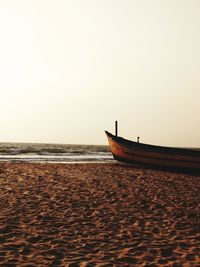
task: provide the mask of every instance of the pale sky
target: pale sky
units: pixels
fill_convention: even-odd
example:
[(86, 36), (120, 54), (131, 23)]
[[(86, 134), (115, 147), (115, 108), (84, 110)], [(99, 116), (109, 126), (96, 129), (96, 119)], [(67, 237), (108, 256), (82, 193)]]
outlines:
[(114, 132), (114, 121), (119, 120), (119, 134), (126, 138), (134, 140), (140, 135), (141, 142), (171, 146), (179, 146), (200, 147), (200, 38), (200, 0), (0, 0), (0, 142), (34, 142), (80, 144), (108, 144), (103, 130)]

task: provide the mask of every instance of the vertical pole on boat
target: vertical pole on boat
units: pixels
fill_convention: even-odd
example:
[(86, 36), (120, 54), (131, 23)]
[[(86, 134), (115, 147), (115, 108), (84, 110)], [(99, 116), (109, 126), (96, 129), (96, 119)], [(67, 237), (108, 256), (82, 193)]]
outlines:
[(118, 136), (118, 121), (115, 121), (115, 136)]

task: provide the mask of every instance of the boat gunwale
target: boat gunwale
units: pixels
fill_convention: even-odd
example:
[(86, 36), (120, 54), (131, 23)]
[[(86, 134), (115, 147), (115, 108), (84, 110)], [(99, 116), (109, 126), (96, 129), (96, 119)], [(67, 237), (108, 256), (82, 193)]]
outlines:
[(189, 156), (200, 157), (200, 150), (198, 150), (190, 148), (169, 147), (165, 146), (154, 145), (142, 143), (137, 142), (126, 139), (119, 136), (116, 136), (107, 131), (105, 131), (106, 135), (111, 138), (120, 145), (121, 145), (127, 148), (131, 149), (133, 148), (137, 150), (142, 150), (150, 152), (169, 153), (173, 154)]

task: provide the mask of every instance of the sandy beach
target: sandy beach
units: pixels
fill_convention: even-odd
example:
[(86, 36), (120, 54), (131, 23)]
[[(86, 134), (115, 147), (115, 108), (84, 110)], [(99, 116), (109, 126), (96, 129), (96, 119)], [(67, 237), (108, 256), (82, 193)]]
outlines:
[(39, 163), (0, 163), (0, 266), (42, 266), (82, 266), (171, 266), (175, 267), (182, 266), (200, 266), (200, 176), (195, 175), (131, 167), (123, 164), (114, 163), (55, 164)]

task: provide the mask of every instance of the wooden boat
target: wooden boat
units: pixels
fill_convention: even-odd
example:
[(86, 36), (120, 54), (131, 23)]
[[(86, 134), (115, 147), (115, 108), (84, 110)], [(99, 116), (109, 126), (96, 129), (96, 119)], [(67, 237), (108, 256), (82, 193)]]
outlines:
[(114, 159), (124, 162), (135, 164), (143, 165), (165, 169), (171, 169), (196, 171), (199, 172), (200, 170), (200, 150), (195, 149), (179, 148), (168, 147), (162, 146), (152, 145), (131, 141), (110, 133), (107, 130), (106, 133), (108, 140), (110, 149), (113, 155)]

